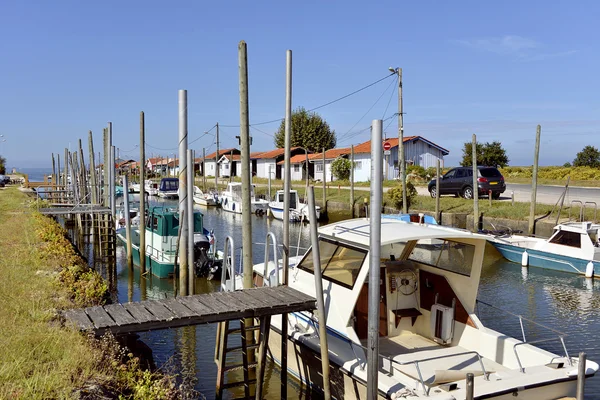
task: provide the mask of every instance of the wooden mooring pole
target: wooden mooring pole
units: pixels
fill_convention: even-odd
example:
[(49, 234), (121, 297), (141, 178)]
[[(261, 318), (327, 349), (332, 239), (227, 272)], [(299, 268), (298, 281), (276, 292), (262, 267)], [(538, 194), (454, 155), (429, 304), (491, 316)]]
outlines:
[(436, 189), (435, 210), (435, 217), (439, 225), (440, 223), (441, 225), (440, 210), (440, 161), (441, 160), (437, 159), (436, 172)]
[(579, 353), (578, 372), (577, 386), (576, 397), (577, 400), (584, 400), (585, 377), (586, 367), (586, 353), (584, 352)]
[(327, 335), (326, 316), (323, 289), (321, 265), (321, 260), (318, 242), (318, 238), (315, 197), (314, 194), (314, 187), (309, 187), (308, 199), (310, 232), (314, 271), (315, 287), (317, 306), (317, 315), (319, 323), (319, 333), (321, 356), (322, 375), (324, 399), (327, 400), (331, 399), (330, 378), (330, 367)]
[(541, 125), (537, 125), (536, 136), (536, 140), (534, 154), (534, 159), (532, 175), (532, 186), (530, 206), (530, 212), (528, 224), (528, 234), (531, 235), (535, 233), (535, 212), (536, 206), (537, 184), (538, 167), (539, 157), (540, 142), (541, 132)]
[[(140, 217), (139, 227), (140, 237), (140, 246), (139, 250), (140, 254), (140, 259), (139, 263), (141, 280), (145, 280), (144, 274), (146, 273), (146, 255), (145, 230), (146, 200), (144, 194), (140, 188), (140, 210), (139, 208)], [(140, 115), (140, 187), (141, 188), (145, 188), (145, 121), (144, 112), (141, 110)]]
[(477, 157), (477, 145), (476, 136), (474, 133), (472, 136), (472, 157), (473, 179), (472, 192), (474, 213), (473, 211), (473, 232), (478, 232), (479, 228), (479, 206), (478, 201), (479, 197), (478, 186), (478, 180)]
[[(130, 271), (133, 267), (133, 262), (132, 243), (131, 230), (130, 209), (128, 191), (129, 187), (128, 182), (128, 176), (124, 174), (122, 178), (123, 180), (124, 202), (124, 214), (126, 231), (127, 253), (127, 261)], [(139, 195), (143, 197), (143, 192)]]
[(351, 158), (350, 179), (350, 193), (351, 213), (351, 217), (355, 217), (355, 203), (354, 182), (354, 170), (355, 166), (354, 155), (354, 145), (351, 145)]

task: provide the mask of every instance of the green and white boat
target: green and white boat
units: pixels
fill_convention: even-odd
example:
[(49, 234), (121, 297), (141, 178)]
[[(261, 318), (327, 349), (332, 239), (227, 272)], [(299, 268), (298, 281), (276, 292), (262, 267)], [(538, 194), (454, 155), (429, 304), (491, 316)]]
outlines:
[[(158, 206), (149, 208), (146, 218), (145, 236), (146, 254), (146, 268), (153, 275), (161, 279), (173, 277), (175, 270), (177, 243), (179, 232), (179, 215), (178, 210), (174, 208)], [(210, 247), (214, 240), (211, 233), (203, 227), (203, 213), (194, 210), (194, 260), (196, 272), (201, 275), (204, 269), (211, 269)], [(131, 227), (131, 234), (133, 258), (134, 264), (139, 266), (140, 260), (140, 232), (139, 227)], [(125, 229), (118, 229), (117, 238), (126, 245), (126, 234)]]

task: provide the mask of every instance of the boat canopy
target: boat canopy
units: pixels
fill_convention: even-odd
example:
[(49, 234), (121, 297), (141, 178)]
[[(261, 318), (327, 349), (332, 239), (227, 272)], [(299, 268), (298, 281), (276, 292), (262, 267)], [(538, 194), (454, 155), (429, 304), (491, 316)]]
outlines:
[[(146, 229), (156, 233), (162, 236), (178, 236), (179, 226), (179, 217), (178, 210), (174, 208), (164, 207), (151, 207), (148, 213)], [(203, 214), (198, 211), (194, 211), (194, 232), (203, 232)]]

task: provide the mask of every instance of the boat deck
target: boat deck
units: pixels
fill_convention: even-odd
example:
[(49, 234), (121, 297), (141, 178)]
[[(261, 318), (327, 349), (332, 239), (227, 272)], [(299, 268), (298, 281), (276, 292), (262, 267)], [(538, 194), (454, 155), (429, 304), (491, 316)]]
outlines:
[[(428, 386), (463, 379), (467, 371), (477, 375), (484, 375), (477, 355), (469, 350), (459, 346), (443, 346), (418, 334), (406, 333), (392, 338), (380, 338), (380, 352), (383, 356), (392, 358), (394, 372), (400, 372), (418, 381), (419, 377), (415, 362), (417, 362), (423, 379)], [(512, 371), (497, 362), (481, 357), (487, 374), (503, 371)]]

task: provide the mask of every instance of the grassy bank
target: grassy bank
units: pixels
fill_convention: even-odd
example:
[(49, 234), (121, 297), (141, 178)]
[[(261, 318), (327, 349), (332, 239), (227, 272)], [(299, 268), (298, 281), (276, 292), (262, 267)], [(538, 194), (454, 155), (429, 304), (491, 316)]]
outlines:
[(100, 394), (116, 398), (175, 398), (177, 393), (170, 379), (140, 369), (138, 360), (118, 346), (113, 339), (94, 340), (71, 329), (62, 327), (55, 311), (76, 306), (102, 303), (106, 298), (106, 286), (98, 274), (89, 271), (73, 249), (59, 225), (27, 207), (28, 198), (14, 187), (0, 190), (0, 297), (3, 301), (0, 316), (0, 399), (15, 399), (81, 398), (87, 395), (94, 399)]

